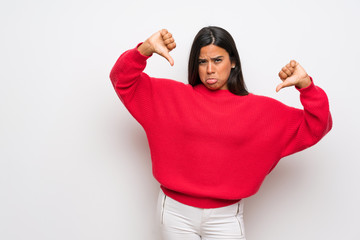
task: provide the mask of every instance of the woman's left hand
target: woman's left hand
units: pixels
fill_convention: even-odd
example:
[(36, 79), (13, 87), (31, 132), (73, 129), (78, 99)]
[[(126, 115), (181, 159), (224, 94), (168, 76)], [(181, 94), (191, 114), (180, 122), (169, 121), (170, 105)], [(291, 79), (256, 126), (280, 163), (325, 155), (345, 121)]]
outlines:
[(291, 60), (287, 65), (283, 67), (281, 71), (279, 72), (279, 76), (280, 78), (283, 82), (276, 87), (277, 92), (281, 89), (285, 87), (295, 86), (299, 88), (304, 88), (310, 85), (311, 84), (311, 80), (307, 73), (306, 72), (301, 66), (301, 65), (294, 60)]

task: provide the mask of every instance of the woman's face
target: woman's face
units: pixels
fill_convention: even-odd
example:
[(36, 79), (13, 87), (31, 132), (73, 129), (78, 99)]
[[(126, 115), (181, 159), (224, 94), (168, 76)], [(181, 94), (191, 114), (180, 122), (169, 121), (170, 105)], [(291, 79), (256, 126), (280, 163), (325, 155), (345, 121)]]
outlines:
[(213, 90), (227, 90), (227, 81), (230, 75), (231, 69), (234, 65), (230, 60), (228, 52), (224, 49), (215, 45), (211, 44), (201, 48), (199, 57), (198, 62), (199, 60), (199, 77), (201, 81), (208, 89)]

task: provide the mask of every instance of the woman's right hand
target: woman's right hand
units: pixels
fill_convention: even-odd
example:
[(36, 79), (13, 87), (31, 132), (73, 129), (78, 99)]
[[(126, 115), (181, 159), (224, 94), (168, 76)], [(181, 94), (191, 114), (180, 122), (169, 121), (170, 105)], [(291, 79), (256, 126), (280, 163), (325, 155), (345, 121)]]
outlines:
[(144, 42), (138, 47), (138, 50), (142, 55), (149, 56), (154, 53), (156, 53), (163, 57), (167, 59), (171, 65), (172, 66), (174, 65), (174, 61), (170, 55), (169, 56), (169, 52), (173, 50), (176, 46), (175, 40), (172, 36), (172, 34), (165, 29), (163, 29), (155, 33)]

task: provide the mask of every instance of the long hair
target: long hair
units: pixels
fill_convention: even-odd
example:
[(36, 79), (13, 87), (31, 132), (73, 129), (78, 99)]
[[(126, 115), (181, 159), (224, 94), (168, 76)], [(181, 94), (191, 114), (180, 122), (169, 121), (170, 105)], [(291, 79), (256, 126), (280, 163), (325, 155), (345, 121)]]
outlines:
[(248, 95), (248, 93), (243, 77), (239, 55), (237, 50), (236, 45), (232, 37), (226, 30), (219, 27), (213, 26), (209, 26), (201, 29), (197, 34), (194, 39), (191, 49), (189, 58), (188, 71), (188, 81), (190, 85), (194, 86), (198, 84), (202, 83), (199, 76), (199, 64), (198, 60), (200, 53), (201, 48), (208, 45), (212, 44), (222, 48), (228, 52), (231, 62), (235, 62), (235, 68), (232, 68), (227, 83), (228, 90), (234, 94), (242, 96)]

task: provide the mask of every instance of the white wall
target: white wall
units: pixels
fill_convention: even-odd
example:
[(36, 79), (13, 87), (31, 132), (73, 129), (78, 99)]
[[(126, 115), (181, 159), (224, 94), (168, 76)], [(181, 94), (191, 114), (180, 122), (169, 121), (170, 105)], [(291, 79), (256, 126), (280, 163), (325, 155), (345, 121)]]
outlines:
[(0, 239), (8, 240), (33, 239), (40, 240), (87, 239), (159, 239), (154, 220), (156, 202), (159, 186), (152, 176), (149, 149), (144, 131), (125, 109), (116, 95), (108, 77), (110, 70), (119, 55), (161, 28), (166, 28), (173, 33), (179, 47), (171, 53), (176, 63), (173, 67), (157, 55), (151, 58), (145, 71), (155, 77), (167, 77), (186, 82), (188, 56), (193, 37), (203, 26), (216, 25), (227, 29), (235, 38), (241, 57), (245, 79), (250, 92), (273, 97), (287, 104), (300, 107), (297, 90), (285, 89), (275, 94), (275, 87), (279, 82), (277, 74), (281, 67), (293, 58), (299, 61), (314, 79), (315, 83), (323, 88), (329, 96), (335, 128), (318, 144), (307, 150), (283, 159), (267, 179), (258, 194), (245, 201), (245, 221), (248, 240), (315, 239), (336, 240), (340, 239), (357, 240), (360, 233), (358, 216), (360, 212), (358, 137), (359, 133), (359, 42), (360, 2), (355, 0), (299, 1), (127, 1), (82, 0), (34, 1), (19, 0), (0, 2), (0, 80)]

